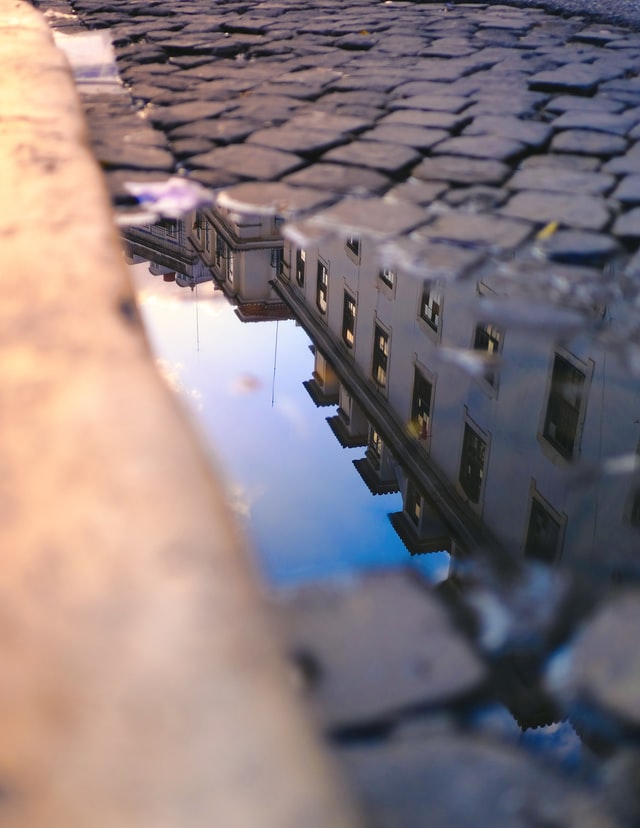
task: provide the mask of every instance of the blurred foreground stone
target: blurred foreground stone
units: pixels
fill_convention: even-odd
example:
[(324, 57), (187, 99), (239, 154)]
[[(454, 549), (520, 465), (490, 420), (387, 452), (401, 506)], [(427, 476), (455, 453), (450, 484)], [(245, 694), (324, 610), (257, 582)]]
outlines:
[(0, 228), (3, 299), (0, 311), (0, 543), (4, 557), (0, 577), (0, 820), (4, 826), (138, 826), (220, 826), (225, 828), (345, 826), (357, 823), (291, 692), (272, 629), (263, 610), (244, 547), (200, 447), (154, 369), (126, 277), (103, 180), (90, 151), (70, 72), (42, 17), (24, 2), (0, 0)]

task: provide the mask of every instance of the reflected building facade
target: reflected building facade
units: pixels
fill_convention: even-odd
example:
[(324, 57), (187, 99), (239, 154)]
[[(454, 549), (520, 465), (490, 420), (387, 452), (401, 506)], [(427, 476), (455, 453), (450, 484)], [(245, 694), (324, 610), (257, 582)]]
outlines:
[(495, 296), (496, 287), (485, 270), (479, 278), (468, 250), (450, 248), (446, 255), (453, 257), (448, 279), (439, 278), (442, 249), (434, 242), (434, 266), (430, 266), (428, 249), (424, 264), (425, 281), (379, 265), (374, 245), (354, 238), (305, 249), (286, 242), (276, 288), (315, 343), (315, 365), (311, 384), (339, 409), (328, 421), (342, 446), (365, 446), (365, 455), (354, 464), (372, 492), (401, 491), (404, 510), (389, 517), (410, 553), (446, 550), (459, 555), (477, 548), (500, 548), (550, 565), (562, 560), (576, 565), (634, 567), (639, 508), (633, 475), (592, 476), (587, 487), (576, 469), (599, 469), (606, 458), (637, 453), (638, 439), (637, 384), (615, 360), (585, 336), (556, 346), (526, 326), (503, 327), (491, 318), (483, 319), (478, 299)]

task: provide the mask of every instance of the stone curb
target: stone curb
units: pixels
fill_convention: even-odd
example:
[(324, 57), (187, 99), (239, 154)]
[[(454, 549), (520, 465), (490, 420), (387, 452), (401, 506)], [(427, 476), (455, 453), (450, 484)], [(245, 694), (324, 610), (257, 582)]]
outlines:
[(5, 553), (0, 582), (0, 631), (4, 664), (0, 673), (0, 754), (3, 825), (12, 826), (203, 826), (284, 828), (359, 824), (296, 699), (241, 538), (199, 444), (153, 366), (128, 283), (102, 175), (88, 147), (86, 129), (71, 75), (43, 17), (24, 1), (0, 0), (0, 272), (5, 293), (0, 308), (0, 435), (0, 544)]

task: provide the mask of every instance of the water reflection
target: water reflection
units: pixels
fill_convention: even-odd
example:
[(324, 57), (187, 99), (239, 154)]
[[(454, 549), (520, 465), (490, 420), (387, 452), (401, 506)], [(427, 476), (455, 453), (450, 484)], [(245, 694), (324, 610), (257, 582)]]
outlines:
[[(276, 382), (283, 383), (291, 370), (305, 372), (294, 351), (308, 359), (308, 344), (298, 326), (308, 332), (314, 365), (302, 384), (319, 410), (301, 408), (297, 387), (287, 401), (283, 386), (277, 403), (288, 426), (281, 436), (283, 450), (296, 454), (295, 433), (319, 423), (309, 444), (322, 441), (324, 455), (329, 432), (350, 458), (371, 494), (397, 497), (382, 509), (410, 555), (446, 551), (458, 563), (481, 549), (498, 559), (569, 564), (579, 570), (623, 578), (636, 572), (640, 497), (636, 476), (639, 437), (637, 383), (622, 361), (607, 352), (607, 330), (613, 326), (606, 306), (593, 300), (551, 305), (531, 293), (532, 280), (514, 288), (509, 262), (488, 265), (474, 246), (454, 247), (435, 240), (420, 241), (422, 279), (417, 279), (405, 256), (395, 256), (363, 237), (329, 235), (313, 246), (302, 246), (296, 232), (283, 240), (279, 216), (246, 214), (219, 206), (193, 212), (183, 220), (165, 220), (154, 226), (129, 228), (125, 234), (131, 261), (151, 260), (150, 271), (194, 290), (201, 282), (212, 282), (215, 293), (224, 295), (240, 321), (278, 321), (254, 339), (256, 351), (247, 362), (264, 361), (259, 373), (252, 368), (234, 378), (230, 385), (274, 405)], [(328, 489), (335, 490), (335, 468), (305, 454), (307, 492), (307, 508), (294, 496), (285, 512), (270, 505), (286, 526), (296, 521), (294, 503), (303, 515), (321, 511), (324, 523), (334, 520), (326, 506)], [(229, 356), (245, 349), (227, 314), (219, 312), (215, 322), (216, 350)], [(556, 265), (546, 273), (547, 284), (568, 279), (566, 268)], [(370, 508), (362, 509), (355, 534), (370, 532)], [(268, 419), (257, 411), (248, 430), (260, 436)], [(316, 527), (317, 535), (306, 533), (307, 546), (327, 533)], [(239, 434), (231, 422), (216, 434)], [(570, 270), (572, 291), (583, 270)], [(223, 367), (217, 359), (215, 371), (237, 371), (237, 365)], [(264, 476), (264, 489), (280, 486)], [(365, 553), (357, 565), (368, 566)], [(280, 531), (273, 520), (268, 532)], [(198, 337), (205, 335), (198, 320)]]

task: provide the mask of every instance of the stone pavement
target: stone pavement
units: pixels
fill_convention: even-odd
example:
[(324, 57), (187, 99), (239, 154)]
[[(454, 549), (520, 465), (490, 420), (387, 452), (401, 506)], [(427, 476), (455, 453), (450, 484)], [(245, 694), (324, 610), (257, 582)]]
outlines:
[[(67, 18), (69, 6), (40, 2), (52, 22), (111, 29), (126, 94), (85, 98), (95, 154), (102, 164), (118, 212), (133, 206), (124, 182), (183, 174), (242, 204), (285, 214), (302, 237), (332, 229), (380, 240), (400, 261), (419, 269), (423, 253), (433, 241), (447, 242), (453, 260), (462, 250), (539, 267), (514, 271), (531, 291), (556, 295), (561, 304), (589, 304), (605, 290), (637, 294), (635, 253), (640, 225), (640, 36), (621, 28), (495, 4), (287, 2), (170, 3), (159, 0), (79, 0), (73, 5), (81, 19)], [(492, 658), (477, 651), (430, 593), (398, 574), (380, 580), (372, 576), (346, 592), (337, 586), (281, 598), (283, 619), (309, 699), (373, 825), (434, 826), (636, 825), (638, 658), (618, 644), (636, 620), (638, 597), (632, 590), (597, 608), (565, 659), (541, 671), (539, 651), (529, 659)], [(541, 768), (530, 756), (505, 745), (495, 724), (472, 727), (469, 717), (488, 697), (499, 673), (520, 677), (519, 692), (531, 692), (550, 722), (567, 717), (599, 760), (592, 784)], [(540, 642), (534, 605), (550, 599), (525, 582), (501, 598), (512, 634)], [(544, 647), (550, 647), (570, 588), (560, 576), (558, 605), (550, 609)], [(557, 283), (542, 278), (552, 262), (567, 265)], [(372, 642), (371, 629), (386, 631)]]

